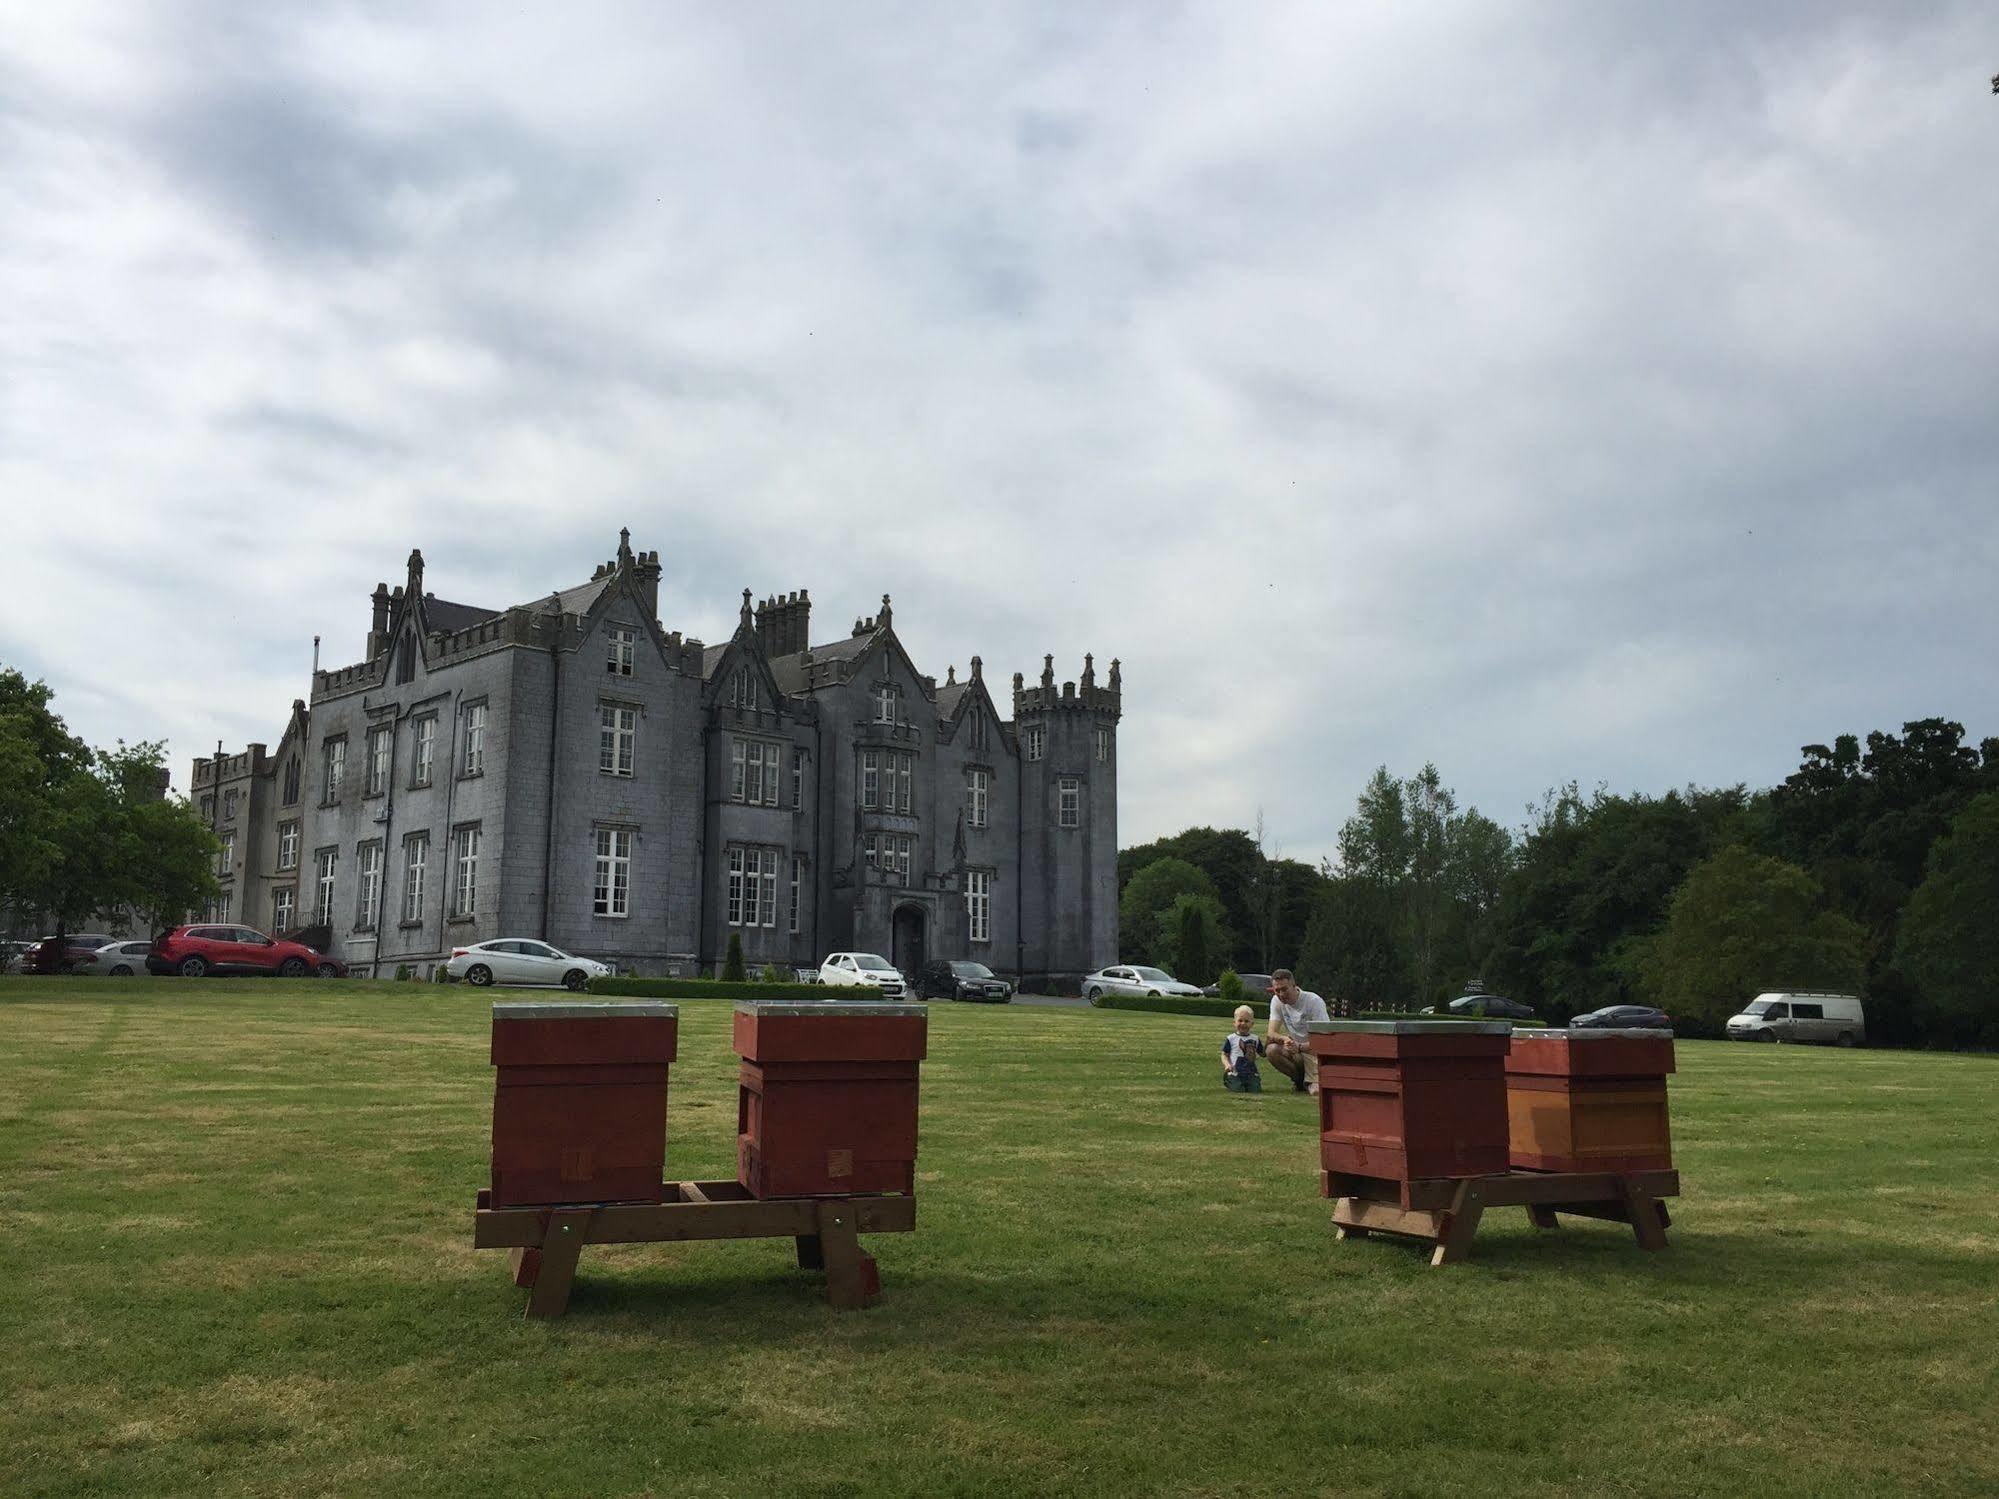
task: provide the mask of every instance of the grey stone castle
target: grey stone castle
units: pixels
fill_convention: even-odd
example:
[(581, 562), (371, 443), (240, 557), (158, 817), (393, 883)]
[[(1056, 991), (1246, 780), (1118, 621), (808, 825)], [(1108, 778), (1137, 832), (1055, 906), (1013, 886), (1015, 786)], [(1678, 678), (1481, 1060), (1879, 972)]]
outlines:
[(364, 661), (315, 674), (276, 747), (194, 761), (193, 792), (224, 842), (221, 918), (288, 932), (310, 928), (360, 973), (426, 972), (458, 945), (500, 937), (531, 937), (641, 973), (690, 973), (718, 966), (735, 934), (750, 965), (816, 966), (829, 950), (876, 950), (907, 971), (927, 957), (972, 958), (1030, 980), (1078, 975), (1117, 957), (1116, 770), (1122, 682), (1114, 660), (1101, 687), (1088, 656), (1079, 680), (1057, 685), (1050, 656), (1035, 687), (1013, 674), (1009, 715), (1002, 718), (976, 658), (940, 683), (918, 670), (893, 629), (890, 601), (832, 643), (810, 643), (810, 600), (803, 590), (753, 603), (746, 589), (733, 638), (711, 646), (660, 626), (658, 553), (633, 553), (628, 534), (588, 582), (503, 611), (448, 602), (425, 592), (422, 554), (412, 551), (403, 587), (376, 586)]

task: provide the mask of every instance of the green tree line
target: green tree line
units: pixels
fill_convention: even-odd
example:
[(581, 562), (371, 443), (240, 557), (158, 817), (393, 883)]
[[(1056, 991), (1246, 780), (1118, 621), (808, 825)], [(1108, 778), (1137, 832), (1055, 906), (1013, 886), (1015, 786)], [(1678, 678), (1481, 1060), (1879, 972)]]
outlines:
[(1999, 1047), (1999, 738), (1969, 746), (1957, 722), (1931, 718), (1803, 749), (1798, 771), (1767, 790), (1689, 787), (1660, 794), (1583, 792), (1573, 783), (1549, 792), (1513, 832), (1459, 802), (1433, 765), (1403, 779), (1378, 768), (1338, 834), (1338, 856), (1316, 868), (1270, 855), (1249, 831), (1197, 828), (1120, 853), (1122, 959), (1158, 963), (1191, 982), (1211, 982), (1222, 967), (1246, 972), (1293, 966), (1307, 985), (1371, 1008), (1414, 1008), (1452, 998), (1470, 977), (1527, 1002), (1552, 1021), (1618, 1002), (1660, 1004), (1690, 1033), (1715, 1033), (1744, 1000), (1765, 989), (1827, 988), (1866, 996), (1873, 1038), (1901, 1044)]
[(216, 895), (219, 844), (188, 802), (162, 796), (164, 745), (154, 741), (95, 751), (70, 732), (52, 707), (52, 690), (12, 668), (0, 668), (0, 902), (19, 919), (43, 922), (58, 936), (85, 929), (94, 922), (131, 920), (154, 932), (175, 923)]

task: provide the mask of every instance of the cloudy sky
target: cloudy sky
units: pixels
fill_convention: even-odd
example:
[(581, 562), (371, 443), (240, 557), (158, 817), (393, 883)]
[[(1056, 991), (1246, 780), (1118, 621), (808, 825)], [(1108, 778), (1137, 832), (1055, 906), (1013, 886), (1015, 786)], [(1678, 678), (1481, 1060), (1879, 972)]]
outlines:
[(989, 676), (1124, 661), (1123, 841), (1263, 815), (1287, 854), (1327, 853), (1369, 770), (1434, 762), (1462, 796), (1510, 825), (1546, 786), (1572, 778), (1624, 790), (1781, 779), (1802, 743), (1939, 713), (1999, 734), (1999, 191), (1999, 30), (1987, 5), (771, 5), (95, 5), (9, 6), (0, 41), (0, 660), (49, 680), (72, 727), (92, 739), (167, 737), (179, 786), (203, 745), (277, 737), (320, 634), (329, 666), (359, 658), (371, 589), (420, 545), (440, 596), (500, 608), (585, 579), (625, 526), (663, 557), (666, 627), (722, 639), (741, 591), (812, 590), (816, 638), (835, 638), (890, 591), (900, 634), (927, 671), (983, 654)]

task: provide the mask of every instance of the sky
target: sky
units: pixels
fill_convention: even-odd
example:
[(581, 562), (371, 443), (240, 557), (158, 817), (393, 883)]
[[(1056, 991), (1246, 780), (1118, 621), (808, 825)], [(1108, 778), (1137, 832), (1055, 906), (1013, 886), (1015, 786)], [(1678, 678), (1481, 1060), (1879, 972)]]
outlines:
[(1999, 735), (1999, 173), (1999, 29), (1986, 5), (937, 5), (9, 4), (0, 59), (0, 662), (48, 680), (72, 729), (94, 742), (166, 738), (177, 788), (214, 741), (275, 743), (312, 666), (360, 659), (371, 591), (420, 546), (438, 596), (499, 609), (586, 580), (625, 528), (663, 560), (662, 623), (713, 642), (732, 631), (741, 591), (811, 590), (815, 641), (840, 638), (891, 593), (898, 636), (937, 678), (980, 653), (1004, 712), (1009, 675), (1121, 659), (1120, 841), (1262, 820), (1274, 852), (1328, 856), (1369, 772), (1435, 765), (1459, 798), (1512, 827), (1549, 786), (1771, 785), (1797, 766), (1799, 746), (1938, 714)]

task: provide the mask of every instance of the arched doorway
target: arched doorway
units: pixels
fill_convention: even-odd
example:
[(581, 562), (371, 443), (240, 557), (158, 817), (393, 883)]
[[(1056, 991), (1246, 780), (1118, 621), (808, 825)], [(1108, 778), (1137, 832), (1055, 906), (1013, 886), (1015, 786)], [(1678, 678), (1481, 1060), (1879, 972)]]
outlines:
[(892, 946), (891, 961), (912, 983), (916, 982), (920, 970), (927, 956), (925, 949), (926, 921), (923, 909), (914, 905), (904, 905), (895, 910), (892, 921)]

